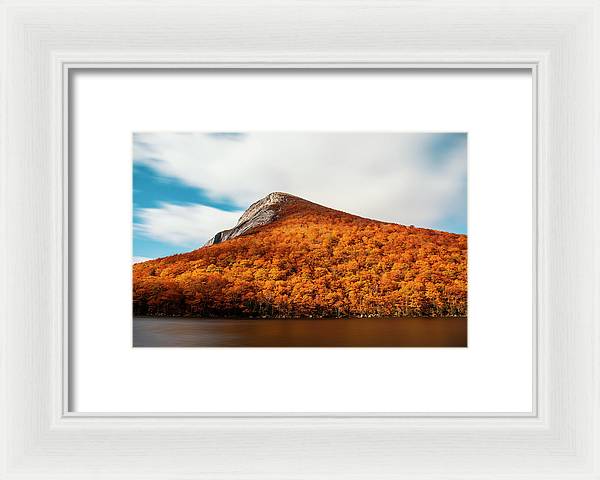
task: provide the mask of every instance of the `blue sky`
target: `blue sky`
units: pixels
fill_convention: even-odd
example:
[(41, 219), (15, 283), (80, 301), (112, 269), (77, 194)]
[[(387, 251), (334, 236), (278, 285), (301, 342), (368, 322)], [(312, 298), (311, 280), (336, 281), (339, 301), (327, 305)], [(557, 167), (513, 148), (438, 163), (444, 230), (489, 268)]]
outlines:
[(233, 226), (243, 211), (253, 202), (273, 191), (284, 191), (338, 209), (370, 218), (460, 233), (467, 233), (467, 135), (463, 133), (347, 133), (263, 132), (255, 133), (218, 132), (214, 133), (136, 133), (133, 137), (133, 259), (155, 258), (196, 249), (218, 231)]

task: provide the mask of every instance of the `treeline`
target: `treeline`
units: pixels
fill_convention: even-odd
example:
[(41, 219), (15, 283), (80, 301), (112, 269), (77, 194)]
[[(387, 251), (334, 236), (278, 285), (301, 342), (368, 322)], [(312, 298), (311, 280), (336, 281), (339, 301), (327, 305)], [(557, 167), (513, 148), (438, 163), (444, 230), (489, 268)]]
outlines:
[(307, 203), (290, 207), (284, 217), (247, 235), (188, 253), (133, 265), (133, 310), (135, 315), (155, 315), (217, 317), (340, 317), (371, 316), (438, 316), (467, 315), (467, 236), (379, 222), (350, 215)]

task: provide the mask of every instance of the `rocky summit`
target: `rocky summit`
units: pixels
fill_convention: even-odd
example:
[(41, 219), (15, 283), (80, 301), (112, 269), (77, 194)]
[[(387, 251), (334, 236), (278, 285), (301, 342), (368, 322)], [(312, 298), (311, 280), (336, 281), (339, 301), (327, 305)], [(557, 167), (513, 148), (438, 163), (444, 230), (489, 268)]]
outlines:
[(293, 201), (296, 197), (286, 193), (278, 192), (273, 192), (254, 203), (244, 212), (234, 227), (230, 229), (219, 232), (205, 243), (206, 246), (220, 243), (227, 240), (235, 238), (247, 232), (252, 229), (269, 224), (276, 220), (282, 206), (287, 202)]

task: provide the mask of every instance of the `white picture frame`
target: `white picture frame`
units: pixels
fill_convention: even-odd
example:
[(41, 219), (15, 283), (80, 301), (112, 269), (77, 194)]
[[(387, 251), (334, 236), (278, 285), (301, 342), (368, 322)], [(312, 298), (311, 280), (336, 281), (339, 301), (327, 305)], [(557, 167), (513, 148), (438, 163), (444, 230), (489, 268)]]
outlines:
[[(2, 232), (0, 307), (2, 327), (0, 420), (1, 478), (436, 478), (558, 478), (597, 479), (600, 475), (600, 394), (598, 309), (600, 297), (598, 191), (600, 180), (600, 94), (599, 45), (600, 3), (596, 1), (435, 1), (422, 4), (397, 1), (289, 1), (282, 5), (260, 0), (242, 0), (224, 3), (179, 1), (82, 2), (6, 1), (0, 8), (4, 28), (0, 61), (2, 65), (2, 171), (0, 175)], [(217, 68), (530, 68), (534, 77), (535, 252), (536, 263), (535, 350), (537, 408), (533, 415), (471, 415), (323, 416), (259, 415), (254, 416), (115, 414), (74, 414), (68, 411), (68, 211), (68, 75), (71, 68)]]

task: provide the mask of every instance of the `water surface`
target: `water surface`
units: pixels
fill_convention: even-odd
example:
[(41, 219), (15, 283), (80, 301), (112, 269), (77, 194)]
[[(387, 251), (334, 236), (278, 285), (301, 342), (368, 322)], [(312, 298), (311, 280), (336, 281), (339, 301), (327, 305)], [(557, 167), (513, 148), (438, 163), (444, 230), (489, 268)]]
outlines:
[(133, 347), (140, 347), (467, 347), (467, 317), (443, 317), (427, 318), (423, 317), (381, 318), (289, 319), (217, 319), (162, 317), (133, 317)]

